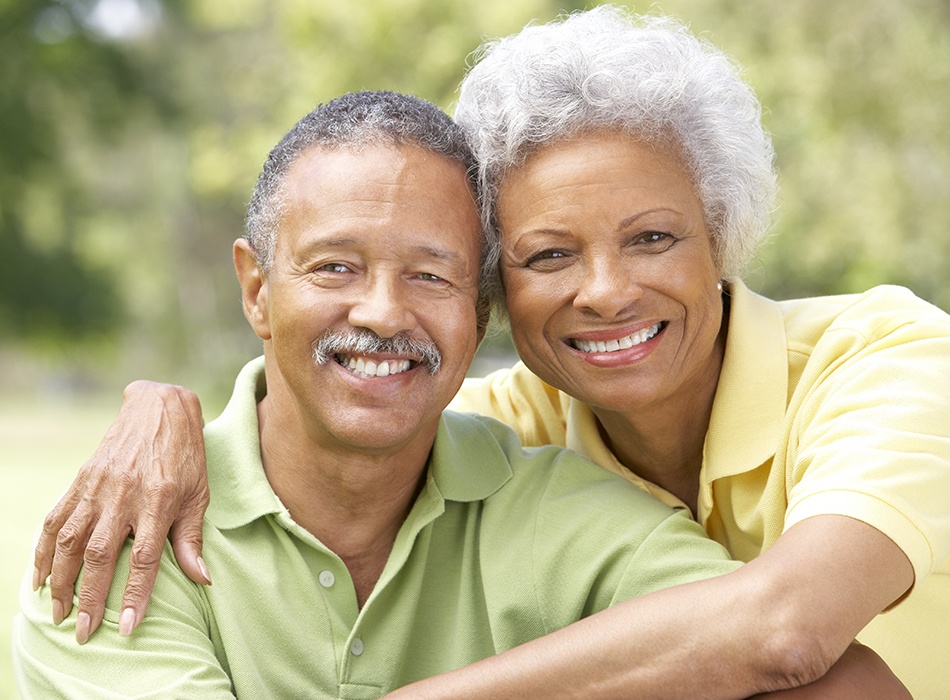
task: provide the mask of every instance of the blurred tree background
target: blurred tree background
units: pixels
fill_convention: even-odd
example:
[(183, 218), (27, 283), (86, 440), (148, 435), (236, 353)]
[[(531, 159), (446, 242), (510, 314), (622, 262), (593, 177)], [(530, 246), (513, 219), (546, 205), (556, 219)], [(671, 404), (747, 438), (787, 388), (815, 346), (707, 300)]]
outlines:
[[(481, 40), (515, 32), (534, 17), (542, 21), (592, 3), (551, 0), (364, 0), (348, 3), (331, 0), (0, 0), (0, 353), (6, 393), (72, 393), (89, 389), (115, 390), (137, 376), (184, 383), (214, 397), (226, 394), (237, 368), (260, 349), (243, 318), (230, 261), (230, 242), (241, 233), (244, 206), (269, 148), (298, 118), (319, 103), (349, 90), (377, 87), (412, 92), (451, 110), (467, 58)], [(782, 176), (781, 206), (775, 233), (749, 276), (753, 287), (775, 297), (854, 291), (882, 282), (903, 284), (950, 310), (950, 64), (950, 5), (944, 0), (760, 0), (665, 0), (626, 6), (675, 14), (736, 58), (763, 101)]]
[[(0, 475), (0, 550), (11, 563), (0, 572), (0, 629), (10, 630), (18, 578), (30, 559), (30, 534), (95, 445), (118, 406), (121, 387), (138, 376), (185, 384), (200, 392), (208, 419), (217, 414), (239, 367), (261, 349), (242, 317), (229, 244), (241, 233), (244, 207), (268, 150), (289, 127), (317, 104), (354, 89), (392, 89), (416, 93), (451, 111), (467, 58), (482, 40), (516, 32), (530, 20), (548, 21), (562, 11), (586, 8), (591, 2), (556, 0), (0, 0)], [(764, 120), (774, 137), (783, 188), (775, 233), (750, 273), (750, 285), (774, 297), (855, 291), (880, 283), (899, 283), (950, 311), (950, 2), (944, 0), (645, 0), (629, 7), (675, 14), (737, 59), (765, 104)], [(0, 636), (0, 700), (14, 698), (8, 634)], [(507, 346), (501, 333), (488, 348)]]

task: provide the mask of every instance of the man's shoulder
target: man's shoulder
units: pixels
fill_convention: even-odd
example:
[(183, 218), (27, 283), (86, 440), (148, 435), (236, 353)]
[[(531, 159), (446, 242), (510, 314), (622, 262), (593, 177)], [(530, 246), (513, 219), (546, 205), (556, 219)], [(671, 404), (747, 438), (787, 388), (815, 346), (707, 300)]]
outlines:
[(467, 454), (477, 449), (503, 460), (511, 476), (495, 491), (476, 503), (455, 504), (447, 508), (477, 509), (478, 540), (484, 556), (480, 563), (489, 580), (527, 587), (550, 631), (619, 601), (665, 587), (732, 571), (736, 566), (721, 546), (707, 538), (699, 525), (684, 512), (675, 510), (626, 480), (598, 466), (569, 449), (552, 446), (523, 448), (508, 427), (482, 416), (456, 414), (444, 416), (450, 428), (469, 430), (478, 441), (466, 444)]
[(257, 406), (266, 391), (264, 380), (264, 364), (262, 356), (247, 363), (237, 376), (233, 393), (223, 412), (205, 426), (204, 433), (208, 483), (211, 499), (205, 518), (207, 525), (226, 530), (241, 526), (265, 515), (283, 510), (267, 479), (262, 465)]
[(493, 505), (509, 501), (520, 501), (524, 506), (533, 501), (535, 509), (557, 510), (579, 508), (589, 511), (592, 503), (598, 503), (596, 511), (615, 508), (627, 514), (632, 507), (642, 515), (645, 509), (662, 519), (674, 512), (670, 508), (618, 475), (604, 469), (568, 448), (553, 445), (525, 447), (511, 428), (495, 419), (477, 414), (444, 411), (442, 428), (436, 442), (451, 435), (454, 442), (454, 452), (467, 462), (466, 469), (497, 470), (500, 461), (511, 475), (489, 497)]

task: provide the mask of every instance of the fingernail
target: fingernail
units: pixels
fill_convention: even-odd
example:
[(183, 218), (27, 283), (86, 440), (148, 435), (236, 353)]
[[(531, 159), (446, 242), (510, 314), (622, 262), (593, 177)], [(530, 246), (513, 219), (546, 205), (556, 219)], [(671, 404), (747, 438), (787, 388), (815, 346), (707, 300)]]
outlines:
[(125, 608), (121, 613), (119, 625), (119, 632), (121, 636), (126, 637), (130, 636), (134, 630), (136, 625), (136, 614), (134, 608)]
[(197, 563), (202, 574), (206, 580), (208, 585), (212, 584), (211, 578), (208, 570), (202, 557), (198, 556), (197, 559)]
[(90, 636), (95, 633), (98, 628), (101, 624), (102, 620), (102, 616), (100, 616), (96, 619), (91, 619), (89, 627), (89, 634)]
[(54, 624), (57, 625), (61, 624), (65, 616), (64, 615), (63, 603), (57, 599), (53, 599), (52, 604), (52, 615)]
[(76, 640), (81, 645), (87, 643), (90, 633), (90, 628), (91, 620), (89, 615), (83, 611), (78, 614), (76, 625)]
[(33, 591), (37, 591), (40, 587), (42, 582), (41, 581), (41, 575), (39, 569), (36, 567), (34, 567), (33, 577), (32, 581)]

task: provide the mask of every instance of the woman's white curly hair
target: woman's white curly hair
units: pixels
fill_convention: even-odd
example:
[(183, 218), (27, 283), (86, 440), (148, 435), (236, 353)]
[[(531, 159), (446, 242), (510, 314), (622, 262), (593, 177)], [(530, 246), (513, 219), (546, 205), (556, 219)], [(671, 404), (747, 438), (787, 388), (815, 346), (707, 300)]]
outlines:
[(461, 85), (455, 119), (466, 132), (478, 161), (483, 217), (498, 250), (498, 234), (493, 213), (499, 186), (509, 168), (521, 164), (534, 149), (592, 130), (620, 130), (633, 138), (673, 146), (683, 159), (702, 203), (722, 279), (738, 279), (771, 225), (777, 186), (772, 143), (761, 122), (761, 107), (752, 89), (742, 80), (737, 65), (715, 46), (692, 35), (684, 25), (672, 18), (632, 15), (610, 5), (561, 17), (548, 25), (528, 26), (516, 35), (484, 44), (476, 53), (476, 61)]

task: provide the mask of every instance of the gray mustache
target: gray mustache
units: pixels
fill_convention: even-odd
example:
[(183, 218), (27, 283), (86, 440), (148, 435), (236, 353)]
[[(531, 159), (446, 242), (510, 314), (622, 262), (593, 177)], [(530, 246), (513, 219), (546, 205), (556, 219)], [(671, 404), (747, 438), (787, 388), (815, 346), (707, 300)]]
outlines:
[(419, 364), (425, 367), (431, 375), (439, 371), (442, 360), (440, 351), (434, 342), (430, 340), (425, 341), (413, 339), (405, 332), (401, 332), (389, 338), (383, 338), (371, 331), (363, 329), (354, 329), (347, 332), (327, 331), (313, 344), (313, 356), (316, 363), (321, 365), (329, 362), (337, 354), (364, 355), (379, 353), (389, 353), (401, 356), (420, 356)]

